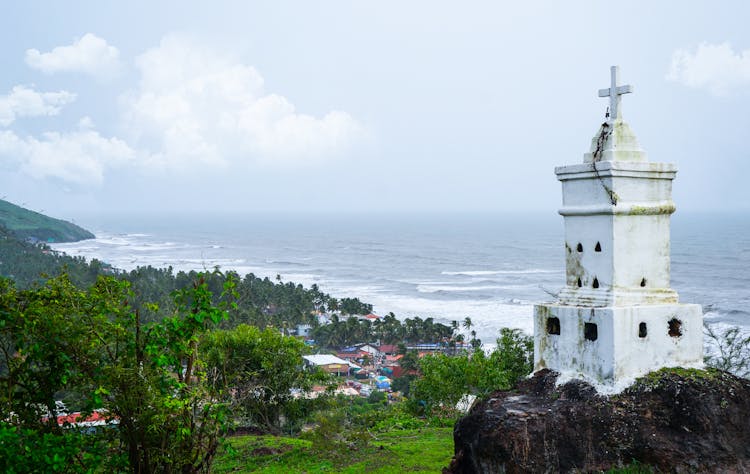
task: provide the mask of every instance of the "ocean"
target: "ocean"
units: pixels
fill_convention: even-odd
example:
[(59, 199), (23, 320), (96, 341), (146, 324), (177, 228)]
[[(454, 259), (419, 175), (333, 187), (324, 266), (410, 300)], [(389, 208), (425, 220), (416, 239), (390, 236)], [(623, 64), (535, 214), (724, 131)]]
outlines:
[[(149, 265), (180, 270), (223, 269), (290, 281), (308, 286), (315, 284), (334, 297), (355, 297), (372, 304), (377, 315), (393, 312), (400, 318), (417, 316), (447, 323), (471, 317), (479, 338), (491, 345), (501, 327), (514, 327), (532, 333), (532, 304), (555, 299), (553, 295), (564, 285), (563, 220), (554, 213), (527, 214), (321, 215), (310, 216), (278, 215), (147, 216), (119, 215), (86, 217), (76, 222), (95, 233), (96, 239), (53, 246), (70, 255), (101, 259), (123, 270)], [(679, 292), (681, 302), (702, 304), (708, 322), (750, 328), (750, 214), (694, 214), (677, 212), (672, 219), (672, 287)]]

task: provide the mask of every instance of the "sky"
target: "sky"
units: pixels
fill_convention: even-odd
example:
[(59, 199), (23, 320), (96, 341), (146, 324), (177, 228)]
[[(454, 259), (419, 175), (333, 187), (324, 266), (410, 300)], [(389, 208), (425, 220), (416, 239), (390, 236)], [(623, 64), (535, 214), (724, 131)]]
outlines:
[(609, 104), (596, 91), (609, 86), (609, 66), (620, 65), (622, 81), (635, 90), (622, 98), (622, 113), (652, 161), (675, 162), (680, 170), (673, 191), (678, 211), (750, 212), (750, 152), (748, 107), (750, 103), (750, 4), (744, 1), (618, 2), (585, 1), (463, 2), (421, 1), (136, 1), (123, 2), (5, 2), (0, 27), (0, 198), (64, 219), (91, 213), (244, 213), (555, 212), (562, 200), (553, 167), (581, 162)]

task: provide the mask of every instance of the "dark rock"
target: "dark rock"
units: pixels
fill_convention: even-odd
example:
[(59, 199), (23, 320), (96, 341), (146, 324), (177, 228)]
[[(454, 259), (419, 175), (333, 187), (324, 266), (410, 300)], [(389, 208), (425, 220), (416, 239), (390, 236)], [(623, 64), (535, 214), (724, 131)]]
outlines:
[(513, 390), (493, 393), (486, 400), (477, 402), (466, 416), (457, 423), (454, 429), (455, 454), (447, 473), (521, 473), (596, 472), (624, 466), (636, 461), (664, 472), (686, 473), (699, 472), (750, 473), (750, 382), (720, 370), (661, 369), (638, 380), (635, 384), (618, 395), (600, 396), (590, 384), (576, 380), (555, 388), (556, 373), (548, 370), (539, 371)]

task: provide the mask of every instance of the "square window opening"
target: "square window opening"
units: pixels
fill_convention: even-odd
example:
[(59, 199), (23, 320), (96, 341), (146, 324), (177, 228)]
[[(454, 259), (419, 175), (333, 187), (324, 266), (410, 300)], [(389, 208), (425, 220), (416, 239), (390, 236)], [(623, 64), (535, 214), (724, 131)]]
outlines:
[(592, 323), (584, 323), (584, 336), (586, 340), (592, 341), (596, 341), (598, 338), (598, 328), (596, 324)]
[(560, 322), (559, 318), (555, 317), (548, 318), (546, 323), (547, 329), (547, 333), (553, 335), (560, 335)]

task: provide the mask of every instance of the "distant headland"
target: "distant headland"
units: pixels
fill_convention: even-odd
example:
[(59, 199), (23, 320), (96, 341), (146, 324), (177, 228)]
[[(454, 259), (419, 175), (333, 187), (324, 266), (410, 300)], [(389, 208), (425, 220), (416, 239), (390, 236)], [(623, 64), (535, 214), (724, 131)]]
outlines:
[(20, 239), (36, 242), (50, 243), (71, 242), (95, 238), (94, 234), (70, 222), (49, 217), (40, 213), (26, 209), (6, 201), (0, 199), (0, 224), (8, 229)]

